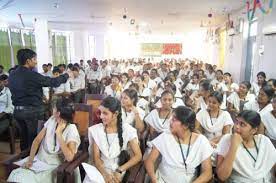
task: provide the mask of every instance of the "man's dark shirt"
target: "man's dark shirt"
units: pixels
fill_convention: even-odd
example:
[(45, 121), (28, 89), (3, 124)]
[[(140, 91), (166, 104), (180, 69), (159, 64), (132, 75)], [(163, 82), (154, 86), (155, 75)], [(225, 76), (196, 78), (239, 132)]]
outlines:
[(66, 82), (70, 75), (66, 74), (60, 75), (60, 76), (56, 78), (52, 78), (45, 76), (44, 76), (25, 67), (21, 66), (19, 66), (15, 71), (11, 73), (8, 79), (9, 87), (10, 90), (12, 95), (12, 102), (14, 106), (41, 106), (43, 103), (42, 99), (43, 97), (43, 92), (42, 87), (57, 87), (61, 84)]

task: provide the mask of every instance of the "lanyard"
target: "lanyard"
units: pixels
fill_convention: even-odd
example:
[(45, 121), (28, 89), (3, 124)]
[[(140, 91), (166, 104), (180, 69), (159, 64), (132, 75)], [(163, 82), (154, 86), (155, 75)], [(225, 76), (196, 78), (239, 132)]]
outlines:
[[(171, 112), (171, 109), (167, 114), (163, 122), (162, 123), (163, 126), (165, 122), (168, 118)], [(160, 109), (159, 112), (160, 114)]]
[[(213, 123), (211, 115), (209, 110), (207, 110), (210, 118), (211, 124), (213, 127)], [(220, 117), (219, 116), (220, 110), (217, 114), (216, 118)]]
[[(187, 166), (186, 161), (182, 147), (180, 141), (179, 137), (177, 137), (179, 146), (181, 151), (182, 158), (185, 166), (186, 172), (187, 170)], [(192, 135), (192, 131), (191, 134), (189, 138), (188, 149), (186, 154), (186, 158), (187, 158), (189, 154), (191, 139)]]
[[(257, 161), (257, 157), (255, 159), (254, 157), (248, 149), (244, 144), (243, 142), (242, 144), (243, 146), (247, 152), (254, 161), (255, 163)], [(259, 150), (256, 143), (255, 139), (253, 138), (255, 149), (256, 147), (257, 155), (258, 157)]]

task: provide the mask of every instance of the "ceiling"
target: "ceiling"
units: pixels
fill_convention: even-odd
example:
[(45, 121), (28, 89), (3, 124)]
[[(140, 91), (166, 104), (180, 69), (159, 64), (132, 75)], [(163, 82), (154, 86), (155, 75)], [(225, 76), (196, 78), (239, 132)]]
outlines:
[[(205, 25), (209, 24), (213, 26), (219, 25), (226, 20), (227, 14), (240, 9), (244, 6), (244, 0), (0, 0), (0, 7), (9, 1), (14, 1), (5, 9), (0, 11), (0, 19), (8, 22), (14, 25), (21, 26), (20, 20), (18, 14), (21, 14), (24, 24), (31, 25), (35, 18), (39, 19), (47, 19), (52, 27), (56, 29), (67, 30), (88, 30), (95, 29), (104, 30), (111, 27), (118, 31), (143, 31), (149, 33), (164, 33), (169, 34), (185, 32), (200, 28), (201, 21)], [(135, 19), (135, 23), (131, 26), (130, 19)], [(208, 13), (212, 13), (212, 18), (208, 18)], [(128, 18), (123, 19), (124, 13)]]

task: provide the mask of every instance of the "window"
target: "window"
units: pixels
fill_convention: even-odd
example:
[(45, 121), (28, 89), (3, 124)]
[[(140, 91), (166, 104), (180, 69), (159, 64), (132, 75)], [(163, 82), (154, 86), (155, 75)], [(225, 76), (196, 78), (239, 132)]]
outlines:
[(67, 51), (68, 51), (67, 46), (68, 36), (65, 35), (65, 34), (57, 32), (53, 32), (52, 35), (52, 49), (53, 61), (53, 65), (56, 65), (54, 66), (61, 64), (67, 64), (68, 60), (68, 56)]
[(25, 32), (25, 30), (23, 31), (22, 32), (24, 43), (24, 47), (26, 48), (33, 49), (31, 50), (36, 51), (35, 37), (34, 32), (26, 30)]
[(17, 61), (17, 57), (16, 57), (18, 50), (22, 49), (23, 47), (22, 39), (21, 34), (21, 30), (19, 29), (10, 29), (10, 34), (11, 42), (13, 53), (13, 59), (15, 64), (19, 63)]
[(11, 49), (9, 41), (8, 29), (6, 28), (0, 28), (0, 64), (4, 66), (4, 70), (7, 71), (8, 71), (11, 66)]

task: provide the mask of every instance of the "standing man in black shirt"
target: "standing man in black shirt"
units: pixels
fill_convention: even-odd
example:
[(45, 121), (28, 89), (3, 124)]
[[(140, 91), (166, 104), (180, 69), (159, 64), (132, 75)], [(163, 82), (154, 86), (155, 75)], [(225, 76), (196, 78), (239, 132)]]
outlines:
[(44, 76), (31, 70), (36, 67), (37, 63), (37, 58), (35, 52), (29, 49), (20, 49), (17, 53), (17, 58), (19, 66), (15, 71), (10, 74), (9, 80), (9, 86), (12, 96), (12, 100), (14, 107), (14, 116), (20, 127), (21, 133), (21, 140), (20, 145), (21, 151), (31, 147), (33, 141), (37, 134), (38, 120), (43, 120), (44, 114), (43, 98), (43, 94), (42, 87), (57, 87), (61, 84), (66, 82), (69, 77), (70, 76), (66, 73), (55, 78), (51, 78), (47, 76)]

